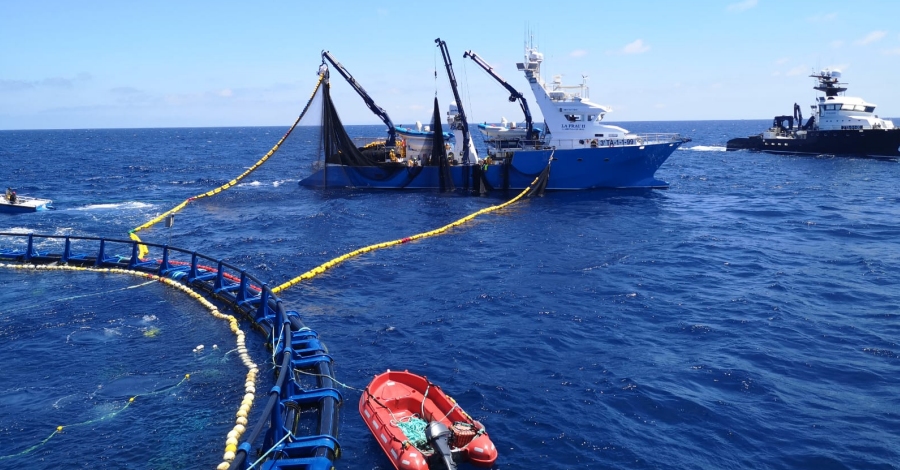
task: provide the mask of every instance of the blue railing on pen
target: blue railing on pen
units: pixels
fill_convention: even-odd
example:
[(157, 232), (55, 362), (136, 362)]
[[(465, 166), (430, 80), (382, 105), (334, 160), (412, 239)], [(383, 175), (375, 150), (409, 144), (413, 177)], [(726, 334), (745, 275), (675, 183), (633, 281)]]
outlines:
[[(341, 453), (337, 438), (339, 409), (344, 399), (335, 387), (333, 361), (318, 338), (316, 332), (304, 326), (297, 312), (286, 310), (282, 302), (265, 283), (243, 270), (223, 261), (193, 251), (157, 244), (104, 238), (8, 233), (0, 233), (0, 261), (36, 264), (54, 264), (103, 268), (113, 267), (149, 273), (177, 280), (227, 305), (244, 316), (266, 335), (277, 374), (275, 384), (270, 391), (262, 416), (238, 447), (230, 470), (257, 468), (268, 470), (330, 470)], [(149, 254), (143, 258), (138, 257), (140, 244), (149, 248)], [(256, 442), (265, 429), (265, 435), (261, 443)], [(256, 456), (250, 453), (256, 444)]]

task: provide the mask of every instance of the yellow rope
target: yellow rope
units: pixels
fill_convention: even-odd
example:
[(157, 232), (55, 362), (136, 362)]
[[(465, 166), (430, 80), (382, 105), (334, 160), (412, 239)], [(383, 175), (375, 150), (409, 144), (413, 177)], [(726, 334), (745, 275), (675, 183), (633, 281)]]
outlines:
[[(244, 341), (244, 334), (239, 328), (235, 317), (223, 314), (209, 301), (183, 284), (168, 278), (142, 272), (115, 268), (95, 268), (59, 265), (21, 265), (0, 263), (0, 268), (90, 271), (105, 273), (127, 274), (159, 281), (185, 292), (208, 308), (212, 315), (229, 321), (232, 330), (237, 336), (238, 350), (244, 363), (249, 369), (245, 386), (246, 393), (237, 414), (236, 424), (227, 436), (224, 457), (217, 469), (227, 469), (234, 458), (239, 438), (246, 431), (247, 418), (255, 396), (255, 380), (258, 373), (258, 368), (249, 357)], [(331, 260), (271, 290), (275, 294), (304, 280), (310, 279), (347, 260), (368, 252), (438, 235), (472, 220), (480, 215), (499, 210), (515, 203), (531, 191), (541, 178), (539, 175), (530, 185), (515, 197), (504, 203), (484, 208), (439, 228), (400, 239), (366, 246)], [(182, 208), (191, 200), (201, 197), (211, 196), (233, 185), (252, 171), (274, 153), (287, 135), (256, 165), (228, 184), (199, 196), (189, 199), (160, 217), (137, 228), (129, 234), (136, 241), (141, 242), (133, 232), (151, 226), (169, 214), (176, 212)], [(1, 460), (27, 454), (43, 445), (66, 427), (78, 426), (111, 418), (128, 408), (138, 396), (131, 398), (123, 408), (110, 414), (90, 421), (64, 426), (58, 426), (54, 432), (41, 442), (19, 453), (0, 457)], [(186, 374), (176, 387), (189, 378), (190, 374)], [(291, 129), (299, 122), (299, 118)]]
[[(235, 455), (239, 439), (246, 429), (248, 418), (255, 396), (258, 368), (249, 355), (245, 342), (245, 333), (240, 329), (238, 321), (234, 316), (221, 313), (216, 306), (200, 294), (194, 291), (190, 287), (172, 279), (148, 273), (117, 268), (96, 268), (61, 265), (0, 264), (0, 268), (58, 271), (90, 271), (101, 273), (126, 274), (161, 282), (171, 287), (182, 291), (207, 308), (214, 317), (228, 321), (231, 329), (236, 337), (237, 350), (243, 363), (248, 370), (245, 383), (245, 393), (236, 414), (235, 425), (227, 435), (223, 460), (217, 468), (228, 468)], [(0, 460), (28, 453), (39, 447), (48, 441), (56, 434), (63, 430), (63, 426), (59, 426), (49, 437), (40, 443), (20, 453), (7, 456), (0, 456)], [(122, 409), (100, 418), (76, 425), (86, 424), (109, 418), (123, 411), (135, 400), (134, 396)], [(190, 374), (187, 374), (178, 385), (189, 379)], [(158, 392), (152, 392), (143, 395), (150, 395)]]
[(513, 204), (525, 196), (542, 177), (538, 176), (528, 187), (511, 200), (501, 204), (485, 208), (439, 228), (400, 239), (371, 245), (356, 250), (333, 259), (314, 268), (278, 286), (271, 289), (274, 295), (305, 280), (311, 279), (327, 270), (340, 264), (349, 259), (371, 251), (386, 248), (419, 239), (439, 235), (454, 227), (460, 226), (480, 215), (495, 211)]
[[(135, 228), (129, 231), (129, 237), (140, 244), (141, 240), (136, 232), (146, 229), (164, 220), (169, 216), (178, 212), (185, 207), (192, 201), (206, 197), (211, 197), (235, 185), (253, 172), (274, 155), (283, 143), (296, 127), (306, 113), (314, 98), (323, 80), (324, 76), (320, 75), (309, 100), (301, 113), (283, 137), (277, 142), (273, 148), (258, 161), (248, 169), (237, 177), (225, 184), (215, 189), (195, 196), (187, 199), (180, 204), (146, 223)], [(149, 253), (146, 245), (141, 244), (139, 247), (139, 257), (143, 259)]]
[[(151, 392), (146, 394), (133, 396), (128, 401), (121, 409), (114, 411), (101, 417), (86, 421), (67, 425), (60, 425), (46, 438), (37, 444), (19, 453), (2, 456), (0, 456), (0, 460), (26, 455), (46, 444), (49, 440), (66, 428), (87, 425), (112, 418), (124, 411), (131, 405), (138, 396), (152, 395), (160, 392)], [(184, 381), (189, 379), (190, 374), (186, 374), (180, 382), (172, 387), (165, 389), (167, 391), (173, 388), (180, 386)]]

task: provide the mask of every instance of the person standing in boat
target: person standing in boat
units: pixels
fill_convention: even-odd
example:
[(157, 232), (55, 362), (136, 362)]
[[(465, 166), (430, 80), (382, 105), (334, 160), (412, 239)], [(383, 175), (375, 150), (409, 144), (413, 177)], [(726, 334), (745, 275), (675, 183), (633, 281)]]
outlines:
[(6, 197), (8, 201), (12, 204), (15, 204), (17, 201), (17, 196), (15, 191), (8, 187), (6, 191)]

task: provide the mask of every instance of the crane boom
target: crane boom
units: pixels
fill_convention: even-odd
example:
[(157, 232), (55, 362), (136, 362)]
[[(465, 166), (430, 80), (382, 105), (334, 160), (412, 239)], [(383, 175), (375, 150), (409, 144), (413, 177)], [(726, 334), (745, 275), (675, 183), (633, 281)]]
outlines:
[(464, 53), (464, 58), (470, 58), (474, 61), (503, 86), (510, 94), (509, 101), (514, 102), (518, 100), (525, 116), (527, 135), (529, 139), (532, 138), (533, 122), (531, 114), (524, 95), (513, 87), (495, 72), (492, 67), (473, 51), (469, 50)]
[(371, 111), (379, 117), (385, 124), (388, 128), (388, 137), (385, 145), (388, 147), (396, 147), (396, 131), (394, 126), (386, 111), (377, 105), (374, 101), (357, 81), (352, 76), (329, 52), (322, 50), (323, 65), (326, 58), (347, 81), (362, 98)]
[(458, 92), (456, 79), (452, 67), (450, 56), (445, 42), (439, 38), (434, 41), (440, 47), (444, 62), (447, 71), (451, 86), (457, 106), (458, 111), (462, 124), (463, 141), (462, 146), (462, 163), (466, 165), (469, 161), (469, 154), (470, 138), (467, 118), (466, 118), (461, 99)]

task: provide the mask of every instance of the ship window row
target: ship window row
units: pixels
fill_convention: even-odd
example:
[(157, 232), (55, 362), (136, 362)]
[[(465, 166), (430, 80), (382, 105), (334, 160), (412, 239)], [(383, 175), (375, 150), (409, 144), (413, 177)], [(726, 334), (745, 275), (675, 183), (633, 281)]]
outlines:
[(831, 110), (839, 110), (860, 111), (870, 113), (874, 112), (875, 107), (871, 106), (848, 104), (829, 104), (827, 105), (820, 105), (820, 111)]
[[(584, 120), (583, 119), (583, 115), (576, 115), (566, 114), (565, 117), (568, 121), (572, 122), (576, 122)], [(589, 121), (593, 121), (598, 117), (595, 115), (587, 115), (587, 120)]]

